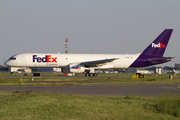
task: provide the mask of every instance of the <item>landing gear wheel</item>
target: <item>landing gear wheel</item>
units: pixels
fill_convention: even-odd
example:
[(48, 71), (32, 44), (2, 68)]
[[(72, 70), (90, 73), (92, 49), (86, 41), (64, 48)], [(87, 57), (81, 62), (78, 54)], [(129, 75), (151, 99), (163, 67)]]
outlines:
[(85, 73), (86, 78), (88, 75), (89, 77), (89, 73)]
[(94, 73), (93, 76), (96, 77), (97, 77), (97, 73)]
[(92, 77), (93, 75), (93, 73), (89, 73), (89, 76)]

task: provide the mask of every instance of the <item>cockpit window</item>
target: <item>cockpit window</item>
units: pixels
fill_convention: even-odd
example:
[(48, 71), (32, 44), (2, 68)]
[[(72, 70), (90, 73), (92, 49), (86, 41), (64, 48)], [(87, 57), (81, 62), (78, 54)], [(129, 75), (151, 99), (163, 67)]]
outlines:
[(11, 57), (11, 58), (8, 59), (10, 60), (16, 60), (16, 58), (15, 57)]

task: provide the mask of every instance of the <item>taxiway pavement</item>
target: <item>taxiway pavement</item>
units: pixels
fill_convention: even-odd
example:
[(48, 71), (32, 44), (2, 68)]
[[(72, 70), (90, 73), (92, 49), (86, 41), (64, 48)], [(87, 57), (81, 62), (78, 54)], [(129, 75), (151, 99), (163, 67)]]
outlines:
[(24, 91), (43, 92), (49, 92), (60, 93), (78, 95), (97, 95), (116, 96), (127, 96), (125, 95), (132, 96), (153, 97), (161, 96), (163, 94), (169, 93), (172, 96), (176, 95), (180, 95), (180, 88), (178, 88), (178, 85), (107, 85), (90, 85), (92, 86), (86, 85), (72, 85), (68, 86), (1, 86), (0, 89), (1, 92), (5, 92), (9, 91), (13, 92), (18, 91)]

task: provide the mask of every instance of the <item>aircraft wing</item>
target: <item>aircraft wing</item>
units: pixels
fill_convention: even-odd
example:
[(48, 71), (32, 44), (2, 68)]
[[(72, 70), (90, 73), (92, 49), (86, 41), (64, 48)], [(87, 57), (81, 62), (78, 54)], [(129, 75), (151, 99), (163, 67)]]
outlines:
[(80, 63), (80, 64), (85, 66), (86, 67), (97, 67), (105, 63), (111, 62), (120, 58), (113, 58), (111, 59), (106, 59), (93, 61), (89, 61)]
[(162, 57), (164, 58), (160, 58), (152, 59), (148, 60), (148, 62), (159, 62), (167, 60), (170, 60), (176, 57)]

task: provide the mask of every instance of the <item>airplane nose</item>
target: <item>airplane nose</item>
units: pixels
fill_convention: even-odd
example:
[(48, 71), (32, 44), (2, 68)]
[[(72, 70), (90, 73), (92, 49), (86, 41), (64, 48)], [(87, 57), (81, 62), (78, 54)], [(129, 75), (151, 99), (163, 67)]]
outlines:
[(9, 66), (9, 61), (8, 60), (3, 63), (7, 66)]

